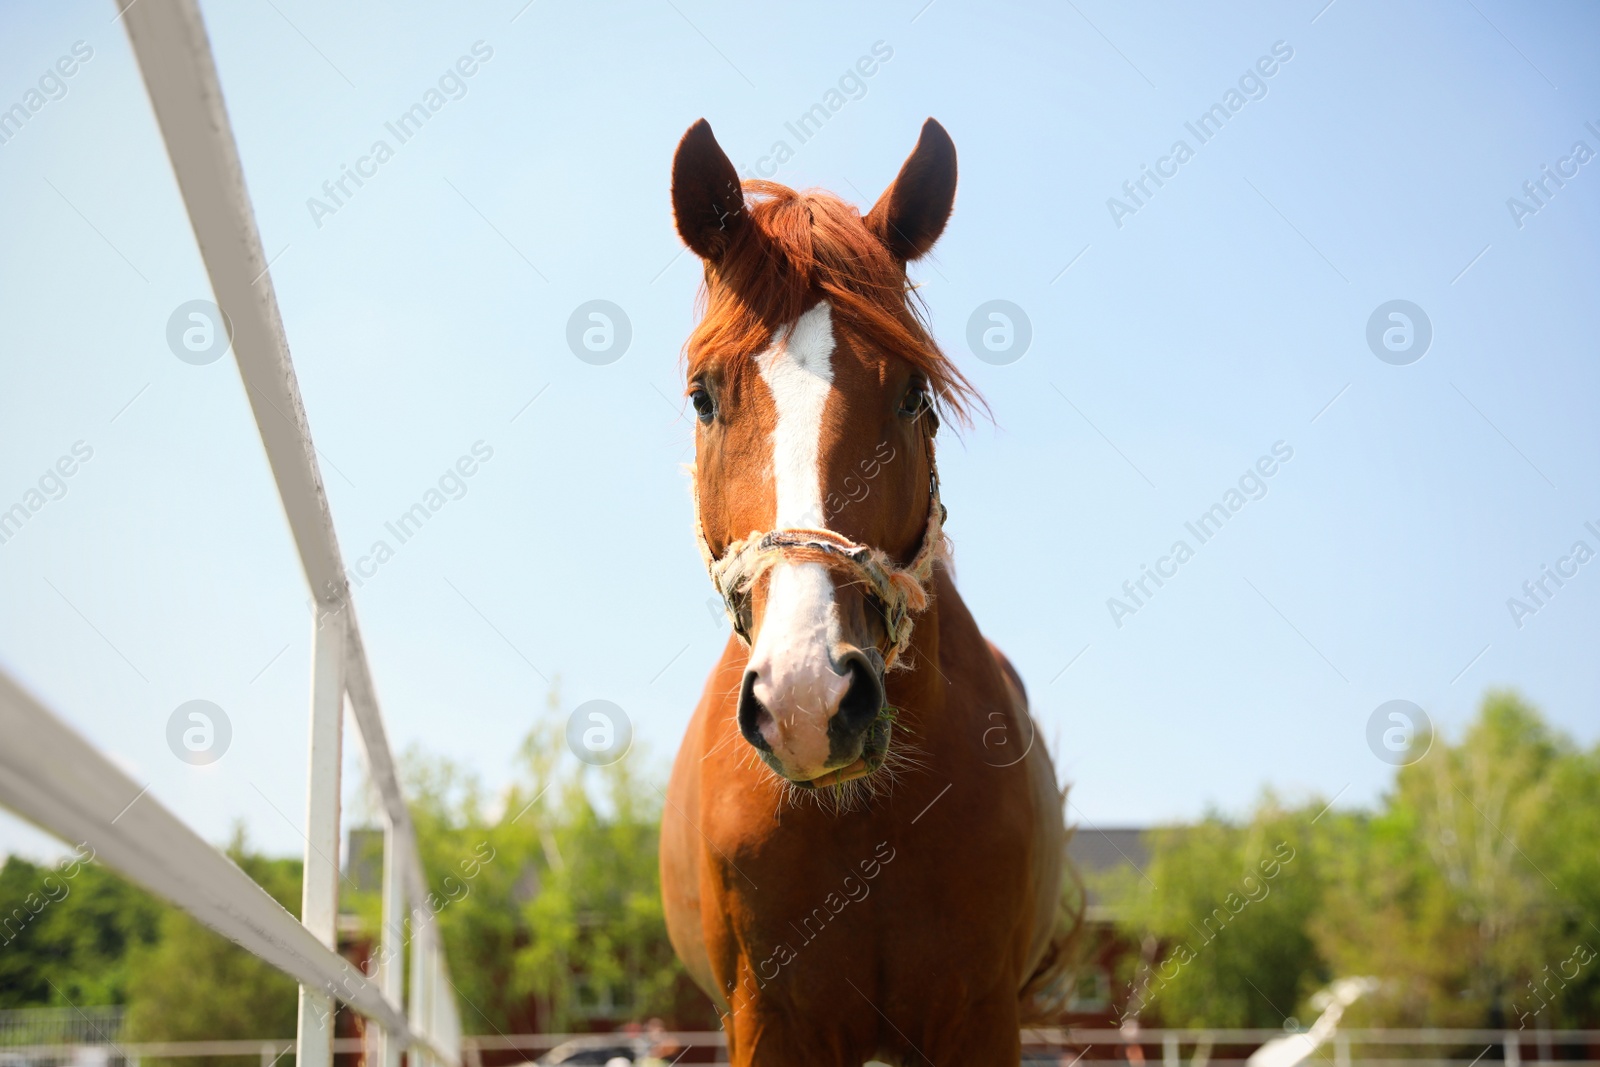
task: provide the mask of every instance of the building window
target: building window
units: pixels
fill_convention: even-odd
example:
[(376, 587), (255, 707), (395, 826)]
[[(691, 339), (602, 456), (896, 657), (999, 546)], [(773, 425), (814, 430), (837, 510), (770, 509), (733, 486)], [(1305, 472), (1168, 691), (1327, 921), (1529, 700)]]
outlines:
[(1076, 975), (1068, 1003), (1068, 1010), (1072, 1012), (1089, 1013), (1106, 1011), (1110, 1005), (1110, 984), (1108, 975), (1103, 968), (1090, 968)]
[(588, 1019), (616, 1019), (630, 1017), (634, 1012), (634, 1000), (631, 990), (602, 981), (596, 981), (586, 975), (579, 975), (575, 983), (575, 1005), (578, 1016)]

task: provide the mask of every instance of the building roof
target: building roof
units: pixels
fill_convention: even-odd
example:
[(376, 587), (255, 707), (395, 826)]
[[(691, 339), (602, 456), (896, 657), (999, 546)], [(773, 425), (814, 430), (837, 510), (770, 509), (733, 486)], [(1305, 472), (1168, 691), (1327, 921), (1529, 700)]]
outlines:
[(1150, 830), (1146, 828), (1091, 828), (1080, 825), (1073, 829), (1067, 848), (1068, 859), (1082, 879), (1086, 891), (1087, 917), (1092, 920), (1103, 920), (1111, 917), (1100, 889), (1104, 876), (1118, 870), (1131, 871), (1142, 876), (1150, 861)]
[(1141, 870), (1148, 865), (1150, 854), (1148, 838), (1149, 830), (1144, 828), (1089, 828), (1081, 825), (1074, 828), (1067, 850), (1069, 858), (1082, 874), (1099, 873), (1115, 869), (1132, 867)]

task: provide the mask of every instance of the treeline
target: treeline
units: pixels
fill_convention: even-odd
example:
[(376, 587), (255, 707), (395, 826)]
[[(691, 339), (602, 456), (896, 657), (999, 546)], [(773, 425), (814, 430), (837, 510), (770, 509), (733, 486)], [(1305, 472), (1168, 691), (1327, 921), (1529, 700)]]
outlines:
[[(1289, 1015), (1310, 1022), (1309, 996), (1336, 977), (1369, 975), (1384, 983), (1345, 1017), (1358, 1025), (1545, 1027), (1600, 1026), (1600, 747), (1582, 751), (1513, 694), (1491, 694), (1464, 737), (1435, 737), (1425, 758), (1398, 771), (1391, 791), (1370, 811), (1287, 805), (1269, 795), (1245, 821), (1216, 817), (1155, 832), (1152, 862), (1092, 887), (1115, 903), (1121, 943), (1132, 946), (1117, 963), (1117, 1010), (1148, 1025), (1278, 1027)], [(640, 772), (637, 754), (605, 768), (584, 767), (567, 756), (560, 722), (552, 714), (523, 743), (515, 785), (492, 799), (470, 772), (414, 753), (404, 761), (408, 793), (466, 1033), (561, 1030), (656, 1016), (693, 1028), (716, 1025), (708, 1005), (687, 980), (665, 936), (656, 860), (661, 794)], [(296, 987), (268, 966), (80, 854), (46, 868), (12, 857), (0, 870), (0, 1007), (125, 1005), (127, 1041), (293, 1037)], [(238, 834), (228, 855), (292, 913), (299, 911), (300, 861), (254, 855)], [(379, 909), (376, 856), (356, 855), (342, 886), (344, 908), (375, 932)]]
[[(435, 891), (430, 905), (441, 928), (466, 1033), (584, 1030), (596, 1023), (663, 1017), (700, 1026), (713, 1025), (716, 1018), (677, 962), (666, 936), (656, 864), (662, 794), (635, 769), (644, 761), (637, 752), (605, 768), (574, 762), (566, 748), (563, 723), (552, 715), (537, 724), (521, 747), (519, 776), (509, 791), (490, 800), (475, 777), (457, 766), (413, 754), (407, 762), (407, 789), (425, 868)], [(356, 894), (353, 903), (375, 929), (379, 900)]]
[[(296, 986), (268, 965), (90, 859), (90, 850), (81, 846), (71, 858), (45, 867), (12, 856), (0, 868), (0, 1008), (126, 1006), (124, 1032), (106, 1037), (127, 1041), (147, 1041), (294, 1037), (296, 1022)], [(268, 858), (250, 854), (240, 833), (227, 848), (229, 856), (291, 912), (298, 914), (301, 861)], [(210, 1060), (187, 1060), (188, 1067), (206, 1067)]]
[(1158, 830), (1144, 875), (1122, 872), (1096, 887), (1114, 902), (1121, 939), (1134, 947), (1122, 956), (1117, 972), (1132, 994), (1117, 1010), (1144, 1022), (1175, 1026), (1276, 1027), (1291, 1015), (1307, 1023), (1316, 1016), (1308, 997), (1336, 977), (1372, 976), (1383, 984), (1346, 1014), (1346, 1025), (1538, 1028), (1600, 1026), (1600, 745), (1585, 751), (1547, 725), (1536, 711), (1512, 693), (1490, 693), (1463, 738), (1434, 737), (1425, 757), (1402, 769), (1375, 811), (1326, 810), (1326, 800), (1294, 808), (1268, 795), (1248, 821), (1212, 816), (1195, 825)]
[[(664, 933), (656, 859), (661, 795), (633, 771), (634, 759), (592, 769), (567, 758), (561, 725), (552, 715), (530, 733), (522, 748), (518, 780), (492, 804), (470, 772), (412, 751), (402, 763), (431, 894), (426, 904), (439, 923), (466, 1033), (585, 1029), (593, 1023), (665, 1016), (713, 1026), (715, 1017), (679, 966)], [(126, 1005), (125, 1041), (293, 1038), (296, 1028), (296, 986), (271, 967), (88, 858), (87, 851), (46, 867), (12, 856), (0, 870), (0, 1007)], [(341, 883), (341, 911), (359, 917), (361, 930), (379, 930), (381, 837), (364, 839), (375, 854), (354, 856)], [(295, 915), (299, 912), (301, 861), (254, 855), (239, 832), (227, 850), (229, 857)]]

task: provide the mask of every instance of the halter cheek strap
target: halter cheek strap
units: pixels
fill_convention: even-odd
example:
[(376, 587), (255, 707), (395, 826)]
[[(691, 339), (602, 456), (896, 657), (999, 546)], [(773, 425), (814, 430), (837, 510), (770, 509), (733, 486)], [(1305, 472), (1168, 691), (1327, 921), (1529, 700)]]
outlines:
[(914, 615), (927, 608), (934, 562), (948, 553), (942, 526), (948, 514), (940, 499), (937, 471), (930, 448), (930, 495), (928, 519), (918, 552), (904, 568), (879, 548), (856, 543), (831, 529), (791, 528), (753, 533), (729, 545), (721, 558), (713, 557), (701, 522), (696, 485), (696, 535), (712, 581), (722, 598), (736, 634), (749, 647), (750, 592), (758, 579), (780, 561), (816, 562), (847, 572), (866, 585), (883, 616), (888, 646), (883, 658), (887, 670), (910, 644)]

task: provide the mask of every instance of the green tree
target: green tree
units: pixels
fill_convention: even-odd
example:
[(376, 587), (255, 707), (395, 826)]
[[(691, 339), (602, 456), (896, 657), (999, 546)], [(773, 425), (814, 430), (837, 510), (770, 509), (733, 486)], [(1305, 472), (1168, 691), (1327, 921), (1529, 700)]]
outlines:
[[(530, 836), (507, 818), (488, 818), (478, 780), (448, 761), (430, 758), (414, 747), (403, 759), (403, 772), (422, 863), (431, 893), (418, 907), (436, 915), (464, 1028), (468, 1032), (526, 1032), (533, 1022), (524, 1010), (525, 997), (515, 985), (512, 959), (527, 935), (518, 907), (527, 882), (518, 882), (529, 862)], [(381, 906), (375, 898), (365, 901), (361, 910), (370, 930), (377, 928)], [(412, 938), (415, 923), (408, 923), (406, 937)]]
[(1392, 1024), (1477, 1026), (1574, 1025), (1593, 1016), (1600, 960), (1578, 963), (1600, 945), (1595, 877), (1600, 874), (1600, 820), (1593, 809), (1600, 792), (1595, 753), (1582, 754), (1514, 693), (1491, 691), (1464, 737), (1455, 745), (1437, 737), (1425, 758), (1400, 770), (1380, 812), (1345, 840), (1315, 932), (1320, 949), (1340, 974), (1363, 973), (1391, 979), (1379, 995), (1358, 1006), (1353, 1019)]
[[(512, 1032), (534, 1028), (578, 1028), (596, 1015), (635, 1017), (672, 1013), (684, 976), (665, 934), (656, 857), (659, 828), (659, 796), (636, 772), (638, 752), (607, 767), (587, 767), (567, 757), (561, 722), (552, 714), (534, 726), (521, 749), (520, 772), (493, 819), (476, 778), (450, 763), (411, 751), (404, 760), (407, 791), (432, 894), (426, 906), (436, 914), (466, 1028), (473, 1032)], [(375, 929), (378, 903), (368, 898), (361, 909)]]
[(12, 856), (0, 868), (0, 1008), (40, 1006), (104, 1006), (124, 1003), (127, 992), (129, 951), (155, 941), (164, 905), (103, 867), (86, 859), (91, 851), (83, 849), (51, 866), (39, 866)]
[(1132, 944), (1148, 946), (1138, 959), (1125, 960), (1120, 977), (1133, 983), (1133, 995), (1127, 1014), (1170, 1026), (1275, 1027), (1296, 1010), (1297, 1003), (1327, 978), (1309, 933), (1308, 922), (1320, 896), (1318, 879), (1319, 855), (1312, 838), (1314, 811), (1286, 810), (1269, 795), (1249, 823), (1235, 823), (1213, 813), (1198, 825), (1155, 830), (1152, 860), (1142, 875), (1127, 872), (1103, 889), (1120, 902), (1118, 927)]
[[(1563, 907), (1554, 925), (1558, 958), (1544, 961), (1532, 980), (1542, 995), (1554, 996), (1558, 1002), (1550, 1024), (1593, 1028), (1600, 1024), (1600, 743), (1585, 751), (1566, 754), (1552, 771), (1552, 807), (1526, 847), (1532, 863), (1549, 878)], [(1510, 1023), (1517, 1023), (1539, 1000), (1525, 986), (1516, 990)], [(1573, 976), (1570, 960), (1584, 957), (1581, 946), (1594, 957)], [(1548, 983), (1553, 971), (1559, 988), (1551, 992)]]
[(668, 1013), (674, 1004), (674, 991), (683, 973), (665, 933), (657, 861), (660, 815), (658, 798), (638, 776), (630, 759), (561, 778), (548, 759), (557, 724), (552, 723), (530, 736), (525, 752), (536, 779), (549, 781), (555, 804), (538, 799), (522, 818), (536, 820), (539, 851), (533, 868), (541, 881), (540, 891), (521, 906), (530, 935), (514, 959), (520, 987), (538, 998), (550, 1026), (574, 1026), (581, 1015), (607, 1009), (632, 1017)]
[[(178, 909), (168, 908), (161, 917), (159, 941), (137, 949), (131, 954), (125, 1038), (138, 1042), (276, 1038), (294, 1038), (297, 1024), (297, 985), (261, 959), (205, 927)], [(298, 916), (302, 865), (300, 859), (271, 859), (248, 853), (241, 829), (227, 850), (230, 859), (294, 915)], [(226, 1059), (190, 1058), (172, 1062), (183, 1067), (225, 1067)]]
[(1380, 996), (1359, 1001), (1348, 1015), (1349, 1022), (1382, 1025), (1467, 1025), (1476, 1021), (1475, 1012), (1450, 994), (1463, 983), (1462, 965), (1472, 933), (1453, 902), (1445, 878), (1431, 861), (1414, 812), (1390, 809), (1371, 814), (1332, 815), (1325, 819), (1322, 842), (1329, 885), (1311, 927), (1314, 939), (1330, 966), (1339, 975), (1371, 975), (1388, 981)]
[[(1269, 796), (1247, 824), (1212, 816), (1193, 827), (1173, 827), (1155, 834), (1153, 858), (1143, 878), (1125, 875), (1102, 889), (1122, 902), (1124, 938), (1146, 949), (1123, 960), (1121, 976), (1135, 985), (1132, 1009), (1171, 1025), (1275, 1025), (1290, 1011), (1305, 1013), (1305, 997), (1333, 977), (1372, 976), (1384, 981), (1379, 992), (1358, 1002), (1346, 1017), (1350, 1025), (1463, 1026), (1593, 1026), (1600, 1018), (1600, 746), (1585, 752), (1547, 725), (1535, 709), (1511, 692), (1490, 692), (1459, 742), (1434, 737), (1424, 758), (1398, 771), (1391, 791), (1372, 812), (1285, 811)], [(1239, 888), (1273, 842), (1286, 842), (1296, 853), (1263, 899), (1240, 905)]]

